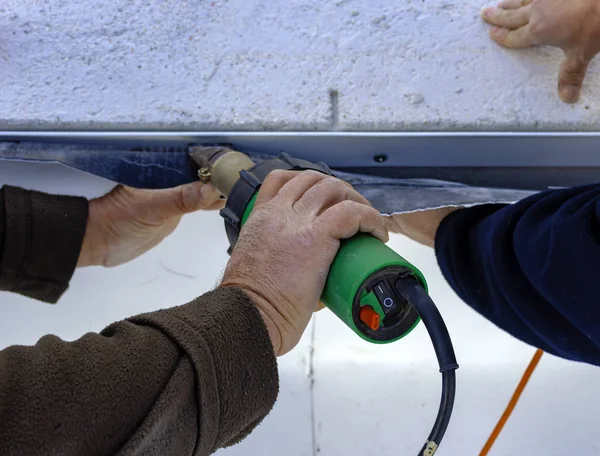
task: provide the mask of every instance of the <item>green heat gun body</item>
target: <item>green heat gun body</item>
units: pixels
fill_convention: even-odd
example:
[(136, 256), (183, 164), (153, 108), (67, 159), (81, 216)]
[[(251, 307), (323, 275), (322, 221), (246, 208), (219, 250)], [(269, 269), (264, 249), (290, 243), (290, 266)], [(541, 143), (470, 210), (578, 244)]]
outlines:
[[(381, 344), (397, 341), (411, 332), (422, 319), (431, 337), (443, 378), (442, 400), (435, 425), (419, 455), (432, 456), (436, 451), (448, 425), (454, 401), (455, 387), (455, 371), (458, 367), (448, 332), (439, 312), (427, 294), (427, 285), (422, 273), (399, 254), (369, 234), (358, 234), (350, 239), (342, 241), (336, 257), (331, 266), (321, 299), (324, 304), (360, 337), (369, 342)], [(270, 172), (277, 170), (301, 171), (312, 170), (333, 176), (332, 171), (323, 163), (313, 163), (291, 157), (284, 153), (275, 158), (256, 164), (246, 155), (226, 147), (191, 147), (189, 154), (200, 167), (199, 176), (203, 181), (209, 182), (227, 199), (226, 207), (220, 212), (224, 219), (231, 252), (237, 241), (241, 229), (252, 212), (260, 186)]]

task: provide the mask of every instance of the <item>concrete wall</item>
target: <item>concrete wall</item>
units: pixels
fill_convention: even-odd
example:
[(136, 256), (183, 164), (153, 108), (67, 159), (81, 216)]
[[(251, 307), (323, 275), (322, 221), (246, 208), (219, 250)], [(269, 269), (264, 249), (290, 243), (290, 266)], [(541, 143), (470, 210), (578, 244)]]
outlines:
[(500, 49), (487, 38), (487, 27), (479, 17), (483, 1), (353, 0), (135, 0), (107, 2), (103, 0), (5, 0), (0, 7), (0, 125), (4, 128), (101, 128), (342, 130), (525, 129), (596, 129), (600, 119), (600, 76), (598, 63), (593, 64), (580, 103), (572, 107), (561, 103), (556, 96), (557, 74), (561, 54), (558, 50), (508, 51)]

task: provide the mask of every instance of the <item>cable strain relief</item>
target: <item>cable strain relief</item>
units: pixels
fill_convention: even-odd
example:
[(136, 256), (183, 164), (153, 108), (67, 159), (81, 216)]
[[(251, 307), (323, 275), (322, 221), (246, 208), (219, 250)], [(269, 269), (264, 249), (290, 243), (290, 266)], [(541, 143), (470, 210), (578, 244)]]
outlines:
[(427, 441), (419, 454), (419, 456), (433, 456), (436, 452), (439, 446), (436, 442), (431, 441)]
[(452, 363), (454, 364), (450, 364), (440, 367), (439, 372), (443, 374), (444, 373), (448, 371), (457, 370), (459, 367), (460, 366), (456, 363)]

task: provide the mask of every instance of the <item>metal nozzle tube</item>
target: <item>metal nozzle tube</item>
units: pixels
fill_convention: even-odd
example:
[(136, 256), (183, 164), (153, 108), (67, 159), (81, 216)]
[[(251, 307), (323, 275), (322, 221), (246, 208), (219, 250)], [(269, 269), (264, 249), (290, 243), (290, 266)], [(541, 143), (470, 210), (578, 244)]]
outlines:
[(202, 172), (207, 170), (210, 173), (208, 179), (215, 189), (220, 192), (226, 198), (239, 178), (239, 174), (242, 170), (246, 170), (256, 165), (248, 156), (242, 153), (226, 147), (192, 147), (190, 151), (190, 156), (200, 167)]

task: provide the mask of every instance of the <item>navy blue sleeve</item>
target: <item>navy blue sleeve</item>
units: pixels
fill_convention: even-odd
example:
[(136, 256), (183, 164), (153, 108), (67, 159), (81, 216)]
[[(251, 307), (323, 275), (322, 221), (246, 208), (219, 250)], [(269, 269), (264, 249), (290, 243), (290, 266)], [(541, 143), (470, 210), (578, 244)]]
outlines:
[(600, 365), (600, 185), (594, 185), (540, 193), (512, 205), (487, 205), (460, 210), (447, 217), (439, 227), (436, 237), (436, 252), (439, 264), (447, 280), (458, 295), (469, 305), (486, 318), (522, 341), (563, 358)]

